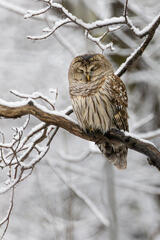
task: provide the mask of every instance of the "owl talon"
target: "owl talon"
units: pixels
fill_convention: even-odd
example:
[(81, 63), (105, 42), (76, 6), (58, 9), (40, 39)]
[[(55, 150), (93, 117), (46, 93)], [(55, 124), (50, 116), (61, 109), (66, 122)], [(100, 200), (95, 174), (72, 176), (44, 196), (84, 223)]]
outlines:
[(94, 143), (98, 144), (96, 145), (104, 143), (104, 137), (102, 136), (97, 139), (99, 140), (95, 140), (97, 141)]
[(102, 132), (98, 129), (96, 130), (90, 129), (86, 129), (86, 133), (91, 136), (96, 137), (97, 137), (98, 133), (100, 136), (98, 139), (98, 140), (95, 141), (95, 144), (99, 144), (104, 143), (104, 136), (102, 136)]

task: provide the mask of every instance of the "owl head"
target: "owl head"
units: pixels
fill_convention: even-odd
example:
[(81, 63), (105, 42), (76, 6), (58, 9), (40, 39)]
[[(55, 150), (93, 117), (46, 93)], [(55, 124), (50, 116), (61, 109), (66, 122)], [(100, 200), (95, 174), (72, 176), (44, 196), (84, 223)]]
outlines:
[(74, 58), (70, 66), (69, 71), (69, 82), (72, 83), (72, 81), (75, 81), (83, 83), (89, 83), (95, 81), (100, 78), (107, 74), (113, 73), (113, 68), (109, 61), (101, 54), (84, 54), (86, 55), (81, 55)]

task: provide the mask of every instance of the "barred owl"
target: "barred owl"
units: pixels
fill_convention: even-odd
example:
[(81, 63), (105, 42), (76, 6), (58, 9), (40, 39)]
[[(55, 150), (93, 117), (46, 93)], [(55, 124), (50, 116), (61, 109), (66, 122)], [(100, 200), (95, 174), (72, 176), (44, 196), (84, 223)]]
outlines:
[[(109, 129), (114, 128), (121, 130), (128, 131), (128, 116), (127, 111), (128, 101), (126, 89), (124, 84), (118, 76), (114, 75), (114, 71), (112, 66), (110, 62), (101, 54), (86, 54), (74, 58), (70, 66), (68, 75), (69, 81), (69, 90), (72, 102), (73, 108), (79, 123), (81, 127), (84, 131), (93, 133), (99, 131), (105, 134)], [(111, 143), (101, 143), (97, 145), (101, 151), (107, 158), (111, 162), (117, 167), (121, 169), (126, 168), (127, 164), (127, 154), (128, 150), (124, 144), (113, 142)]]

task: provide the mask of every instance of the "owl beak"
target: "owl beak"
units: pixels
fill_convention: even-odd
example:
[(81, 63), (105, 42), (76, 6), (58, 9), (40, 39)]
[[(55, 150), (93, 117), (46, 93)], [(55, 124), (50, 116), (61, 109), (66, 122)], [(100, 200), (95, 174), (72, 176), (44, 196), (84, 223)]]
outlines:
[(86, 74), (86, 77), (89, 82), (90, 80), (90, 75), (88, 74)]

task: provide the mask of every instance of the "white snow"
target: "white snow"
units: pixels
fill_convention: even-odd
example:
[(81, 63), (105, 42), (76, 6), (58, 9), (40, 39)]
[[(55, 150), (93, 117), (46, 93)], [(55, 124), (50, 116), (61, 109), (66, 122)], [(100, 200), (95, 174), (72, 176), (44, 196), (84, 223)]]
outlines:
[(131, 18), (130, 20), (127, 16), (127, 20), (131, 27), (131, 28), (136, 35), (140, 37), (142, 37), (146, 35), (157, 21), (158, 19), (159, 17), (160, 19), (160, 15), (158, 15), (151, 21), (153, 22), (151, 22), (145, 27), (141, 30), (139, 28), (135, 27), (131, 20)]
[(13, 108), (16, 107), (21, 107), (27, 104), (28, 104), (29, 101), (31, 101), (31, 99), (21, 101), (11, 102), (6, 101), (2, 99), (0, 99), (0, 105), (7, 107)]
[(107, 44), (103, 44), (101, 41), (106, 33), (102, 34), (102, 36), (98, 37), (93, 37), (86, 29), (85, 34), (85, 36), (89, 39), (97, 44), (103, 51), (109, 48), (110, 48), (111, 52), (112, 51), (114, 50), (113, 43), (111, 42)]
[(27, 12), (24, 16), (25, 19), (32, 17), (36, 15), (39, 15), (44, 13), (50, 9), (50, 6), (48, 6), (44, 8), (39, 10), (27, 10)]
[(56, 21), (53, 27), (53, 28), (50, 29), (50, 32), (48, 27), (47, 32), (47, 33), (42, 35), (36, 36), (27, 36), (28, 39), (35, 40), (41, 40), (49, 37), (50, 36), (61, 26), (71, 22), (71, 20), (67, 18), (65, 19), (64, 19)]
[(101, 153), (101, 152), (98, 147), (94, 142), (89, 141), (89, 148), (92, 153)]
[(123, 16), (119, 17), (114, 17), (107, 19), (109, 18), (107, 18), (103, 20), (98, 20), (94, 22), (90, 23), (86, 23), (82, 20), (78, 18), (72, 14), (65, 8), (60, 4), (59, 3), (55, 3), (52, 1), (51, 0), (51, 5), (52, 7), (61, 9), (68, 18), (75, 22), (79, 25), (88, 30), (89, 30), (100, 27), (105, 26), (113, 25), (116, 24), (125, 23), (125, 18)]
[(64, 118), (72, 122), (77, 124), (77, 122), (65, 114), (65, 112), (63, 111), (50, 110), (46, 108), (46, 107), (39, 104), (34, 101), (33, 103), (34, 105), (35, 106), (39, 109), (46, 113), (53, 115), (56, 115)]

